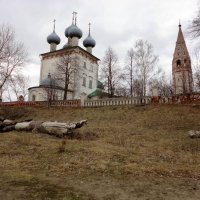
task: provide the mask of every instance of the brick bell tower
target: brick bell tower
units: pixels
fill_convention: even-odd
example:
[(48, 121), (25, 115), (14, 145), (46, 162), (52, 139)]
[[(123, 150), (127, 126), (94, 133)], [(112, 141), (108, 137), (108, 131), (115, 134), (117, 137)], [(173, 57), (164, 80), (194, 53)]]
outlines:
[(175, 49), (173, 56), (172, 67), (173, 87), (173, 91), (175, 95), (182, 94), (187, 94), (192, 93), (193, 89), (193, 82), (192, 73), (191, 62), (190, 58), (186, 45), (183, 34), (181, 29), (181, 25), (179, 22), (179, 30), (177, 39)]

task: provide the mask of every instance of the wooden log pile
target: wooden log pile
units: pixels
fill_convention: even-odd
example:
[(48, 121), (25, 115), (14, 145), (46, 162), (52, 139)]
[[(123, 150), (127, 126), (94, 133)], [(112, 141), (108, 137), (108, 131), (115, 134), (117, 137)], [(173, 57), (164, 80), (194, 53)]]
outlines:
[(38, 133), (44, 133), (58, 137), (60, 137), (61, 138), (72, 134), (75, 129), (80, 128), (87, 123), (87, 120), (82, 120), (78, 122), (67, 123), (55, 122), (48, 122), (35, 121), (31, 119), (23, 120), (25, 121), (18, 122), (14, 120), (4, 119), (1, 116), (0, 119), (0, 132), (6, 132), (14, 130), (19, 131), (30, 131)]

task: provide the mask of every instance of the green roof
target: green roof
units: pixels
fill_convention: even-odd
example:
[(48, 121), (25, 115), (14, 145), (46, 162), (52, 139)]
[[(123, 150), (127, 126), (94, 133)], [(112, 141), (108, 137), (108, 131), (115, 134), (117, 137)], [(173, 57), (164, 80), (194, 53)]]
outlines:
[(104, 89), (104, 87), (103, 83), (98, 80), (97, 84), (97, 88), (102, 89)]
[(97, 96), (101, 96), (102, 92), (101, 90), (97, 89), (96, 90), (88, 95), (88, 98), (91, 98)]

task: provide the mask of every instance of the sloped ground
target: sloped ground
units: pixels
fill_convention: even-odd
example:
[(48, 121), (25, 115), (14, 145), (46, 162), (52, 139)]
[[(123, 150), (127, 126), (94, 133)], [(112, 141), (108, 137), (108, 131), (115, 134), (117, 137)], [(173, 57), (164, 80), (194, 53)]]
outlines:
[(200, 130), (200, 106), (167, 105), (159, 106), (94, 108), (19, 108), (1, 108), (0, 115), (21, 119), (30, 118), (37, 120), (47, 121), (48, 120), (64, 122), (84, 119), (88, 119), (88, 125), (80, 129), (72, 139), (63, 139), (55, 138), (49, 135), (25, 132), (18, 132), (0, 133), (0, 199), (17, 199), (15, 200), (35, 199), (84, 200), (103, 199), (107, 200), (154, 199), (199, 199), (200, 193), (200, 139), (190, 139), (186, 133), (190, 130)]

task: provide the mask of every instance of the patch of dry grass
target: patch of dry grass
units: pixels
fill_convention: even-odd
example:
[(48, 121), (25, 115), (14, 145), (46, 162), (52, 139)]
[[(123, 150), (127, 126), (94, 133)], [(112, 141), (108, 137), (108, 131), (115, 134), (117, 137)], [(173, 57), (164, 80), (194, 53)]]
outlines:
[[(47, 120), (65, 122), (70, 122), (84, 119), (88, 119), (88, 125), (83, 127), (76, 132), (76, 137), (63, 140), (46, 135), (21, 132), (0, 133), (0, 184), (5, 184), (5, 179), (7, 187), (13, 190), (13, 181), (18, 188), (26, 183), (31, 183), (27, 190), (29, 195), (25, 197), (20, 193), (16, 193), (16, 199), (31, 199), (34, 192), (38, 194), (37, 199), (42, 199), (43, 195), (42, 188), (46, 191), (49, 199), (65, 199), (64, 192), (61, 196), (60, 191), (68, 191), (67, 198), (74, 198), (77, 193), (80, 199), (143, 199), (147, 198), (158, 199), (169, 197), (168, 199), (195, 199), (200, 193), (200, 141), (196, 139), (190, 139), (186, 133), (190, 130), (200, 130), (200, 107), (170, 105), (165, 105), (161, 106), (155, 106), (135, 107), (131, 106), (103, 108), (49, 108), (24, 108), (26, 115), (20, 117), (20, 119), (30, 118), (43, 121)], [(54, 183), (55, 187), (56, 195), (52, 194)], [(37, 184), (42, 187), (36, 188)], [(6, 189), (2, 189), (5, 194)], [(162, 193), (163, 190), (167, 191)]]

